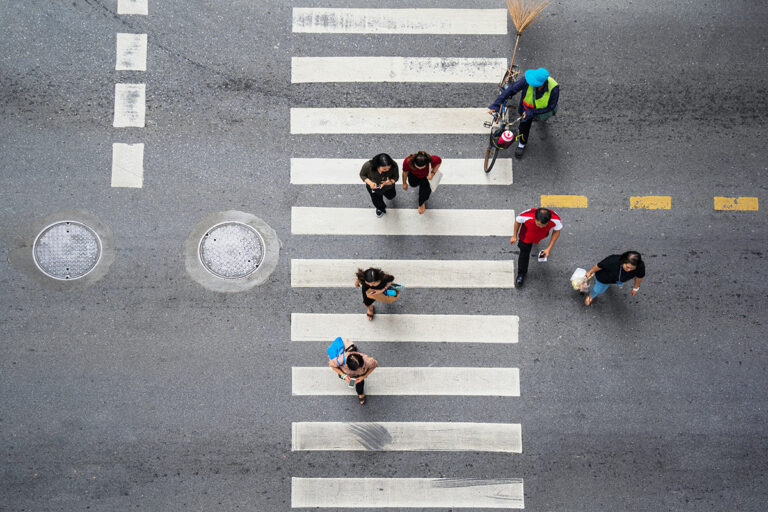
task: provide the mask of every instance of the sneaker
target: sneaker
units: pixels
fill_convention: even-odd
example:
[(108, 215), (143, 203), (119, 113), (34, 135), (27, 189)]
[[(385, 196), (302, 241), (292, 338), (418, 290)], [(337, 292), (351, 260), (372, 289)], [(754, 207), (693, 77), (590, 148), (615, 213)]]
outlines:
[(381, 217), (387, 212), (377, 209), (376, 209), (376, 215), (377, 217)]
[(515, 281), (515, 285), (517, 288), (521, 288), (522, 287), (524, 283), (525, 277), (524, 275), (518, 275)]
[(515, 157), (519, 159), (522, 158), (526, 146), (527, 145), (518, 143), (518, 145), (515, 149), (515, 154), (514, 152)]

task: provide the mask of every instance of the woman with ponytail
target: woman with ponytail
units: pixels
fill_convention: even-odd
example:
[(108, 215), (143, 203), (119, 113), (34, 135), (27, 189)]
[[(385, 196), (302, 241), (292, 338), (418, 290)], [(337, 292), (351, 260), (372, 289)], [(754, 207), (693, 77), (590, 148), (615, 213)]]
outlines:
[(426, 203), (431, 193), (432, 189), (430, 182), (434, 177), (440, 166), (442, 161), (439, 156), (429, 154), (424, 151), (418, 151), (417, 153), (409, 155), (403, 162), (403, 190), (407, 190), (409, 184), (414, 187), (418, 187), (419, 192), (418, 197), (418, 210), (419, 214), (424, 214), (426, 207)]

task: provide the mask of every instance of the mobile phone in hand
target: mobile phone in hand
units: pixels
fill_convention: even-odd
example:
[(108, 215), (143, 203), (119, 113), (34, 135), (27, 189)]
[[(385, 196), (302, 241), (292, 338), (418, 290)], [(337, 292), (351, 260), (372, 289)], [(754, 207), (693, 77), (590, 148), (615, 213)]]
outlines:
[(538, 261), (541, 262), (546, 262), (547, 260), (547, 258), (543, 251), (540, 251), (538, 255)]

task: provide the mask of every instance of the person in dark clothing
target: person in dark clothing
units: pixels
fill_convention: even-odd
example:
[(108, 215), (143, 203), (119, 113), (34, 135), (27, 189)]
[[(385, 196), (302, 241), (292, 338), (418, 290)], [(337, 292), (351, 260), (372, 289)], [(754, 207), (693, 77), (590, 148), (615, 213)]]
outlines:
[(362, 181), (366, 184), (366, 188), (376, 209), (377, 218), (383, 216), (386, 212), (386, 205), (384, 201), (384, 197), (391, 200), (395, 198), (396, 194), (395, 185), (399, 178), (399, 169), (397, 164), (388, 154), (382, 153), (375, 156), (363, 165), (359, 174)]
[(634, 282), (631, 295), (636, 296), (639, 290), (640, 284), (645, 275), (645, 267), (640, 254), (635, 251), (628, 251), (620, 255), (610, 255), (591, 268), (586, 274), (587, 279), (594, 275), (595, 277), (595, 283), (589, 294), (585, 299), (585, 305), (589, 306), (596, 300), (597, 296), (605, 292), (611, 285), (615, 283), (620, 287), (626, 282), (634, 277)]
[(394, 280), (394, 276), (389, 275), (377, 268), (369, 268), (365, 270), (358, 269), (355, 274), (355, 278), (354, 287), (362, 287), (363, 304), (367, 307), (367, 316), (369, 320), (373, 320), (375, 312), (374, 302), (377, 295), (382, 295), (387, 288)]
[(531, 125), (534, 120), (541, 121), (545, 120), (549, 117), (556, 114), (559, 97), (559, 86), (555, 80), (549, 76), (549, 72), (544, 68), (526, 70), (523, 78), (513, 83), (504, 90), (488, 108), (491, 115), (499, 112), (502, 104), (515, 94), (522, 91), (518, 111), (522, 118), (519, 125), (520, 133), (517, 146), (515, 150), (515, 157), (521, 158), (527, 144)]
[(426, 207), (426, 201), (430, 197), (432, 188), (429, 182), (438, 170), (442, 161), (439, 156), (429, 154), (424, 151), (419, 151), (418, 153), (407, 156), (403, 163), (403, 190), (407, 190), (409, 184), (414, 187), (418, 187), (419, 192), (418, 196), (418, 214), (424, 214)]

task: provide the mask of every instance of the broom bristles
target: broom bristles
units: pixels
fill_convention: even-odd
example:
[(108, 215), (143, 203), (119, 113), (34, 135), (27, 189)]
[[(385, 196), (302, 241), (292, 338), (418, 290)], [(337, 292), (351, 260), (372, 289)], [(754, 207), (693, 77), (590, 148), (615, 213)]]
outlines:
[(537, 0), (506, 0), (507, 6), (514, 25), (515, 25), (519, 37), (523, 32), (546, 7), (549, 2)]

